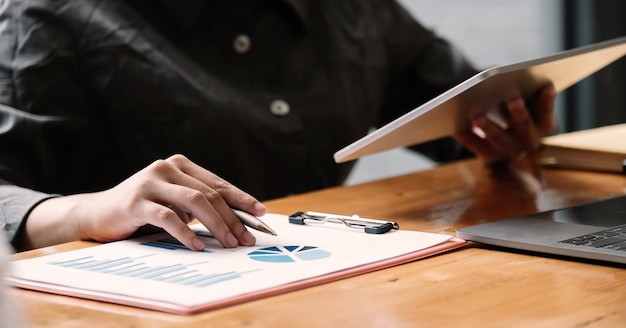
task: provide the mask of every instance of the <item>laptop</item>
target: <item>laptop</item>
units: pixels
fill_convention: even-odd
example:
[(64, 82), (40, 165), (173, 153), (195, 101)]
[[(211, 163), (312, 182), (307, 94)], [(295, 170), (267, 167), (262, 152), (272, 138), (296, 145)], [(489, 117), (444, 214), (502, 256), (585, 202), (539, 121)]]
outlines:
[(462, 239), (498, 246), (549, 254), (626, 264), (626, 195), (611, 198), (562, 209), (553, 210), (530, 215), (511, 218), (468, 227), (457, 230), (456, 235)]
[(345, 162), (378, 152), (425, 142), (452, 135), (458, 132), (467, 131), (471, 128), (469, 117), (484, 113), (492, 121), (505, 127), (506, 123), (501, 105), (507, 100), (517, 96), (528, 98), (542, 86), (552, 81), (558, 93), (563, 90), (612, 63), (626, 54), (626, 36), (586, 46), (565, 51), (536, 59), (488, 69), (477, 74), (435, 98), (336, 152), (333, 159), (338, 163)]

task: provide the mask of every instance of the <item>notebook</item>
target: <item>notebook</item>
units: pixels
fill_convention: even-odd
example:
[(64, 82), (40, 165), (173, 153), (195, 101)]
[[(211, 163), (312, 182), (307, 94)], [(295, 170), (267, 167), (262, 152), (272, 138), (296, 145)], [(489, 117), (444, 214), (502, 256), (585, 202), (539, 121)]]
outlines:
[(608, 65), (626, 54), (626, 37), (623, 37), (565, 51), (536, 59), (488, 69), (477, 74), (440, 95), (338, 151), (334, 155), (334, 160), (339, 163), (348, 161), (379, 152), (399, 147), (408, 146), (452, 135), (458, 132), (470, 130), (469, 117), (484, 113), (490, 120), (502, 125), (506, 125), (501, 106), (503, 102), (516, 96), (521, 96), (527, 99), (541, 87), (550, 82), (554, 84), (558, 93)]
[(382, 234), (373, 234), (335, 224), (309, 225), (291, 224), (286, 215), (268, 214), (262, 219), (275, 230), (278, 236), (272, 236), (254, 231), (258, 243), (252, 247), (222, 248), (204, 227), (198, 224), (191, 226), (196, 233), (209, 246), (202, 252), (191, 251), (165, 233), (128, 240), (118, 241), (66, 252), (12, 262), (7, 282), (18, 287), (180, 314), (188, 314), (205, 311), (271, 296), (325, 283), (409, 262), (462, 246), (466, 242), (450, 235), (394, 229)]
[(626, 159), (626, 123), (622, 123), (560, 134), (543, 138), (542, 143), (544, 148), (542, 162), (545, 166), (553, 166), (578, 169), (594, 170), (621, 173), (625, 172), (624, 167)]
[(564, 256), (626, 264), (626, 195), (611, 198), (562, 209), (553, 210), (535, 214), (506, 219), (459, 229), (456, 233), (457, 237), (477, 242), (510, 248)]

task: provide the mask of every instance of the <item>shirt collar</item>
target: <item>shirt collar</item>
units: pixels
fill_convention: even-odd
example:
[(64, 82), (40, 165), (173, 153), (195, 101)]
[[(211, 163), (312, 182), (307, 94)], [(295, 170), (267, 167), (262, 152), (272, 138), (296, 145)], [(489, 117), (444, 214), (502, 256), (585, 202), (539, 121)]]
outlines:
[[(157, 0), (160, 4), (177, 23), (184, 28), (189, 28), (193, 23), (200, 13), (203, 6), (208, 0)], [(292, 9), (298, 17), (305, 29), (309, 27), (308, 21), (309, 5), (309, 1), (297, 0), (278, 0), (284, 3)]]

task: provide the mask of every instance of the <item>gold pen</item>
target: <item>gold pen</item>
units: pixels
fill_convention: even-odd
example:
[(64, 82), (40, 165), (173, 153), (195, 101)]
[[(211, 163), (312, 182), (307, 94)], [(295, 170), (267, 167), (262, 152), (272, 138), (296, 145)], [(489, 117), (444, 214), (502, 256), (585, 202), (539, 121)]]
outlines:
[(254, 229), (274, 236), (278, 235), (265, 223), (255, 216), (243, 211), (235, 209), (231, 209), (240, 220), (243, 224)]

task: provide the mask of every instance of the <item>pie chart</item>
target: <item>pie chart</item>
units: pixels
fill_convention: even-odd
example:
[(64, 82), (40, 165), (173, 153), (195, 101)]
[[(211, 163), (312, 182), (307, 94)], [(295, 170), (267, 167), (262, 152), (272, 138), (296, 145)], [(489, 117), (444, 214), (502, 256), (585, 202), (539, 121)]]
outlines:
[(271, 247), (267, 247), (248, 253), (249, 257), (254, 260), (264, 262), (268, 262), (283, 263), (304, 261), (319, 260), (329, 257), (332, 254), (315, 246), (273, 246)]

